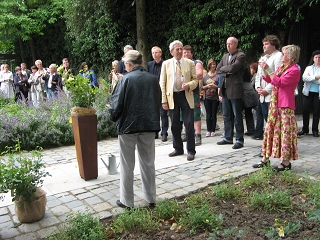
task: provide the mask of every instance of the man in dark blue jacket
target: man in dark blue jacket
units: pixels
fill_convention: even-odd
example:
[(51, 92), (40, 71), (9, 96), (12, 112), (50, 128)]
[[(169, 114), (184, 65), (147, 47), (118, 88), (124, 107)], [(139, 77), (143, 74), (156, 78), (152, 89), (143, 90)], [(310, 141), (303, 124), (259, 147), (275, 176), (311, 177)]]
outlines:
[[(148, 72), (156, 76), (157, 76), (158, 80), (160, 80), (160, 76), (162, 64), (164, 60), (162, 58), (162, 51), (160, 47), (156, 46), (153, 46), (151, 50), (152, 56), (154, 60), (153, 61), (149, 61), (147, 65), (148, 65)], [(167, 140), (168, 132), (168, 123), (169, 125), (168, 118), (168, 111), (163, 109), (161, 105), (160, 109), (161, 123), (161, 130), (162, 142), (168, 141)], [(158, 138), (158, 133), (156, 133), (156, 138)]]
[[(126, 74), (127, 73), (124, 62), (122, 61), (124, 60), (120, 60), (118, 64), (118, 68), (117, 72), (119, 75), (120, 78), (121, 76)], [(133, 47), (130, 45), (126, 45), (124, 48), (124, 56), (128, 51), (133, 50)]]
[(160, 131), (160, 119), (161, 93), (158, 78), (152, 74), (148, 73), (142, 66), (142, 54), (134, 49), (126, 53), (122, 59), (124, 62), (128, 73), (120, 78), (111, 96), (109, 112), (111, 120), (115, 122), (120, 146), (120, 200), (117, 200), (117, 205), (124, 208), (130, 208), (134, 207), (134, 193), (133, 189), (135, 158), (135, 147), (137, 148), (143, 189), (144, 199), (148, 202), (150, 206), (154, 206), (156, 199), (155, 168), (155, 142), (154, 137), (156, 132)]

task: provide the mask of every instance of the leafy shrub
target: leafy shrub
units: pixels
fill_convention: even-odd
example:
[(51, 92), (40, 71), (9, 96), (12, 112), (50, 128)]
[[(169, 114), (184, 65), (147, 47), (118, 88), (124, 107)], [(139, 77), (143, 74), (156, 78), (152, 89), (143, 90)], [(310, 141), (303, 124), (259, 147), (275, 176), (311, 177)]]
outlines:
[(159, 218), (162, 219), (167, 220), (173, 218), (179, 218), (182, 214), (183, 209), (182, 208), (178, 201), (175, 199), (170, 199), (172, 200), (166, 199), (158, 203), (157, 204), (155, 208), (155, 212), (157, 212)]
[(210, 208), (208, 204), (205, 204), (199, 207), (193, 207), (187, 208), (184, 212), (183, 216), (180, 218), (179, 223), (184, 226), (185, 226), (190, 229), (190, 233), (196, 233), (197, 228), (198, 229), (205, 230), (219, 229), (223, 223), (223, 219), (222, 215), (216, 216)]
[(117, 217), (112, 224), (112, 227), (117, 233), (125, 231), (153, 231), (157, 229), (159, 224), (158, 221), (153, 215), (152, 211), (148, 211), (148, 209), (144, 208), (139, 208), (137, 209), (133, 209), (124, 211), (123, 213), (117, 216)]
[[(22, 150), (32, 150), (39, 146), (46, 148), (74, 144), (72, 126), (69, 121), (70, 119), (70, 109), (73, 107), (69, 97), (62, 93), (59, 98), (41, 103), (39, 107), (30, 107), (23, 103), (8, 103), (0, 108), (0, 152), (5, 151), (5, 146), (14, 146), (17, 140), (20, 140), (20, 146)], [(98, 140), (104, 139), (108, 137), (116, 136), (114, 123), (110, 120), (108, 111), (106, 107), (108, 102), (110, 93), (103, 86), (96, 91), (98, 91), (94, 107), (97, 111), (97, 116), (98, 122), (97, 126), (98, 136)]]
[(59, 232), (53, 232), (49, 237), (49, 239), (53, 239), (58, 240), (62, 239), (75, 240), (102, 240), (106, 239), (106, 234), (104, 230), (102, 225), (97, 217), (93, 217), (92, 213), (88, 212), (82, 213), (77, 211), (77, 215), (73, 215), (72, 213), (68, 215), (67, 220), (68, 223), (63, 226)]

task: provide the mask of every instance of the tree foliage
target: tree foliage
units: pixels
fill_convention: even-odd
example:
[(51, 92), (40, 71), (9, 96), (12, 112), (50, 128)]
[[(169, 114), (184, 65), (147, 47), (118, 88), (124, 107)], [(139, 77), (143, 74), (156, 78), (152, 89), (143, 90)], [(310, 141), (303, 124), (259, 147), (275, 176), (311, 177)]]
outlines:
[[(84, 60), (101, 75), (107, 73), (113, 60), (121, 58), (123, 46), (129, 44), (137, 48), (137, 25), (136, 2), (132, 0), (26, 0), (5, 0), (0, 3), (0, 33), (4, 33), (0, 37), (0, 47), (4, 48), (10, 46), (10, 41), (19, 38), (26, 40), (33, 38), (37, 47), (41, 52), (36, 54), (38, 58), (43, 58), (41, 54), (45, 55), (45, 61), (47, 64), (67, 56), (75, 67)], [(145, 43), (139, 41), (139, 46), (142, 45), (148, 49), (147, 59), (152, 59), (150, 52), (151, 47), (155, 45), (161, 47), (165, 58), (171, 58), (168, 47), (170, 42), (177, 39), (193, 47), (196, 58), (205, 61), (212, 57), (219, 59), (226, 52), (225, 41), (230, 36), (235, 36), (239, 39), (241, 48), (246, 52), (248, 57), (255, 60), (261, 51), (261, 39), (268, 34), (281, 35), (284, 44), (291, 43), (290, 35), (295, 23), (303, 20), (309, 8), (314, 7), (320, 0), (271, 0), (267, 1), (257, 0), (191, 0), (155, 0), (145, 1), (146, 37)], [(25, 54), (29, 53), (28, 46), (24, 41)], [(18, 52), (19, 46), (16, 42), (14, 51)], [(60, 25), (52, 32), (53, 25)], [(45, 44), (54, 48), (42, 46)], [(54, 55), (50, 57), (49, 52)]]

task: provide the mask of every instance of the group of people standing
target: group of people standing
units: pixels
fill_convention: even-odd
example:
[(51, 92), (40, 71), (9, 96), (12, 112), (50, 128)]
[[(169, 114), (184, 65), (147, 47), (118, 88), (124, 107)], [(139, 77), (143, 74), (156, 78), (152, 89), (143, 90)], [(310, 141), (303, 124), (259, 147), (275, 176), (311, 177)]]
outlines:
[[(166, 60), (162, 59), (162, 51), (158, 46), (154, 46), (151, 50), (153, 61), (148, 62), (148, 71), (142, 67), (142, 56), (140, 52), (132, 49), (124, 49), (124, 57), (117, 63), (123, 65), (122, 70), (118, 67), (114, 87), (111, 98), (109, 111), (111, 118), (116, 124), (120, 146), (120, 199), (116, 201), (120, 207), (129, 208), (134, 207), (133, 180), (133, 174), (135, 158), (135, 146), (138, 151), (144, 196), (150, 207), (154, 205), (156, 200), (155, 179), (155, 148), (154, 133), (161, 132), (162, 141), (167, 141), (168, 119), (169, 114), (171, 121), (171, 128), (174, 152), (169, 153), (169, 158), (184, 154), (182, 132), (185, 127), (187, 158), (188, 162), (194, 160), (196, 152), (195, 148), (196, 144), (198, 131), (196, 125), (196, 108), (200, 106), (200, 99), (198, 105), (198, 92), (203, 91), (204, 104), (206, 109), (207, 137), (215, 135), (216, 121), (216, 116), (219, 104), (221, 101), (224, 124), (224, 137), (217, 145), (233, 144), (232, 149), (238, 149), (244, 147), (244, 134), (249, 135), (254, 139), (263, 139), (261, 155), (263, 159), (253, 168), (258, 168), (268, 165), (270, 157), (280, 158), (281, 163), (273, 168), (278, 171), (291, 170), (291, 160), (298, 159), (297, 138), (298, 130), (294, 112), (295, 108), (295, 90), (300, 80), (301, 71), (298, 63), (301, 49), (295, 45), (288, 45), (279, 50), (280, 40), (274, 35), (268, 35), (262, 40), (264, 53), (258, 63), (247, 65), (245, 53), (238, 47), (238, 40), (234, 37), (228, 37), (226, 44), (228, 53), (224, 55), (218, 64), (213, 58), (208, 61), (207, 71), (204, 71), (202, 62), (193, 59), (192, 48), (178, 40), (171, 42), (169, 48), (172, 58)], [(320, 74), (317, 74), (320, 55), (320, 51), (313, 54), (313, 62), (303, 75), (305, 85), (303, 93), (308, 96), (309, 104), (312, 100), (316, 110), (319, 105), (319, 85)], [(247, 108), (249, 114), (254, 106), (257, 118), (255, 127), (253, 119), (248, 121), (252, 125), (244, 132), (243, 115), (243, 110)], [(243, 103), (249, 91), (257, 106)], [(315, 138), (318, 133), (317, 119), (312, 128)], [(304, 130), (303, 134), (308, 133), (308, 126), (306, 122)], [(234, 133), (235, 128), (235, 144), (233, 141)], [(315, 111), (314, 119), (318, 117)], [(160, 118), (162, 125), (160, 129)]]
[[(67, 91), (64, 86), (64, 81), (68, 79), (71, 75), (75, 76), (77, 73), (76, 69), (71, 68), (68, 58), (63, 58), (62, 61), (63, 71), (58, 73), (56, 64), (50, 64), (49, 68), (44, 68), (41, 60), (36, 60), (35, 65), (31, 66), (31, 70), (27, 69), (26, 63), (23, 63), (19, 66), (15, 67), (15, 71), (13, 74), (9, 69), (9, 65), (5, 64), (1, 65), (0, 80), (2, 94), (7, 98), (11, 98), (14, 96), (16, 102), (19, 101), (24, 101), (31, 106), (39, 106), (40, 102), (51, 99), (57, 98), (59, 93), (63, 91)], [(98, 80), (93, 70), (88, 68), (88, 64), (86, 62), (82, 62), (79, 69), (79, 75), (88, 78), (88, 83), (93, 87), (99, 87)]]

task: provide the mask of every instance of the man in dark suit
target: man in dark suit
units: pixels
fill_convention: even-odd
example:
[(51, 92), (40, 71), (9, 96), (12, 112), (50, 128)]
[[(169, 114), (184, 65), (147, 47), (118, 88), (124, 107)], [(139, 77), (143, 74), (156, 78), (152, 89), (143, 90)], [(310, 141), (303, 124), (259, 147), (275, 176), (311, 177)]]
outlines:
[[(122, 59), (118, 62), (118, 68), (117, 72), (118, 74), (118, 78), (122, 77), (123, 74), (124, 76), (127, 72), (125, 66), (125, 65)], [(129, 50), (133, 50), (133, 47), (130, 45), (126, 45), (124, 48), (124, 56)]]
[(244, 131), (242, 111), (243, 108), (242, 103), (242, 98), (244, 97), (243, 78), (244, 69), (245, 61), (245, 55), (238, 47), (238, 40), (234, 37), (229, 37), (226, 42), (228, 53), (223, 56), (222, 59), (218, 65), (216, 70), (218, 75), (224, 77), (224, 81), (221, 89), (222, 99), (222, 105), (224, 122), (225, 134), (224, 139), (216, 144), (218, 145), (233, 144), (234, 126), (236, 130), (236, 142), (232, 148), (237, 149), (242, 148), (244, 143)]
[(188, 153), (187, 158), (188, 161), (194, 160), (195, 152), (194, 113), (194, 104), (193, 91), (198, 85), (198, 80), (196, 74), (195, 65), (193, 61), (182, 57), (182, 49), (183, 45), (181, 41), (176, 40), (169, 44), (170, 53), (172, 54), (173, 58), (164, 61), (162, 65), (160, 79), (160, 85), (162, 92), (162, 105), (163, 109), (168, 110), (171, 118), (171, 128), (173, 139), (173, 146), (175, 150), (168, 155), (172, 157), (184, 154), (183, 144), (181, 136), (180, 109), (181, 110), (184, 124), (186, 128), (187, 148)]
[[(162, 64), (164, 60), (162, 58), (162, 51), (160, 47), (156, 46), (153, 46), (151, 50), (152, 56), (154, 60), (153, 61), (149, 61), (147, 65), (148, 67), (148, 72), (156, 76), (157, 76), (158, 80), (160, 80), (160, 76)], [(162, 123), (161, 130), (162, 142), (166, 142), (167, 140), (168, 132), (167, 134), (168, 128), (168, 110), (164, 110), (161, 105), (160, 109), (161, 123)], [(156, 138), (158, 138), (158, 133), (156, 133)]]

